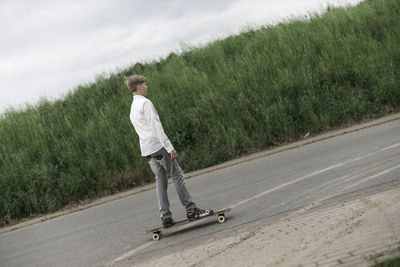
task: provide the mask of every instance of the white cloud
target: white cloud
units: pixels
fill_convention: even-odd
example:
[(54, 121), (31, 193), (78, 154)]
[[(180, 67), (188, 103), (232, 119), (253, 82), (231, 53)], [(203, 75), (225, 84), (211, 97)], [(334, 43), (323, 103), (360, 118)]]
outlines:
[[(307, 0), (301, 1), (279, 0), (218, 0), (195, 1), (175, 0), (164, 1), (158, 0), (139, 1), (123, 0), (106, 1), (102, 0), (48, 0), (28, 1), (0, 0), (0, 81), (0, 113), (9, 105), (15, 106), (27, 102), (32, 103), (43, 97), (56, 98), (80, 84), (93, 81), (96, 74), (115, 71), (119, 67), (125, 67), (138, 61), (147, 61), (157, 59), (181, 48), (179, 43), (201, 44), (229, 34), (235, 34), (248, 25), (272, 24), (292, 14), (306, 14), (306, 11), (317, 10), (326, 5), (327, 0)], [(343, 5), (347, 3), (356, 4), (358, 0), (343, 0), (338, 4)]]

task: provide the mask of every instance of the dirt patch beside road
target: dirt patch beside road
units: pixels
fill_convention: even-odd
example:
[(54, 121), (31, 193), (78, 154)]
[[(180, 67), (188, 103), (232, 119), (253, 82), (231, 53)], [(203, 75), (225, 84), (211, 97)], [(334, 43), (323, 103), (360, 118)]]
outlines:
[(398, 180), (352, 193), (319, 202), (297, 210), (225, 230), (210, 236), (200, 238), (169, 247), (160, 251), (153, 251), (115, 263), (114, 266), (244, 266), (371, 266), (375, 261), (399, 254), (400, 240), (400, 180)]

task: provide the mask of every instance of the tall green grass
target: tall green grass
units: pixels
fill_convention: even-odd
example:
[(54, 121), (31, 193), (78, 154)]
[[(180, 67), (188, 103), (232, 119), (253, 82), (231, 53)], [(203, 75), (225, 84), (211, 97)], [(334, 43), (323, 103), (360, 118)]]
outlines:
[(5, 224), (10, 220), (54, 211), (68, 204), (113, 193), (153, 181), (153, 176), (145, 161), (140, 156), (138, 138), (129, 120), (129, 115), (132, 96), (124, 84), (124, 77), (136, 73), (148, 77), (149, 97), (157, 107), (166, 132), (177, 150), (181, 152), (179, 160), (186, 171), (202, 168), (234, 158), (240, 155), (267, 148), (277, 143), (289, 141), (308, 132), (316, 133), (325, 129), (355, 122), (400, 110), (400, 2), (396, 0), (376, 0), (363, 2), (355, 7), (331, 8), (324, 14), (289, 20), (278, 25), (246, 30), (240, 34), (177, 54), (171, 53), (167, 58), (148, 63), (140, 63), (106, 77), (98, 77), (94, 83), (80, 86), (62, 99), (52, 102), (45, 100), (24, 110), (11, 110), (2, 115), (0, 122), (0, 216)]

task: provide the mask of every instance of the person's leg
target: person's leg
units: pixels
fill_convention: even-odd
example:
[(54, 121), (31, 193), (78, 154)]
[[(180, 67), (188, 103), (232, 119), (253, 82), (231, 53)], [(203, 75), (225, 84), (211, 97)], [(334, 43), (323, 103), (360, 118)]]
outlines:
[(164, 166), (168, 173), (171, 177), (174, 183), (177, 193), (182, 204), (185, 208), (187, 212), (192, 212), (196, 207), (195, 203), (194, 203), (190, 194), (187, 189), (184, 179), (184, 176), (182, 171), (176, 160), (177, 159), (171, 160), (169, 153), (164, 149), (164, 159), (162, 163)]
[(187, 217), (189, 220), (203, 217), (212, 214), (214, 210), (207, 210), (199, 209), (193, 201), (191, 196), (188, 191), (185, 184), (183, 172), (182, 171), (176, 160), (171, 160), (169, 153), (164, 149), (162, 149), (162, 158), (161, 156), (157, 159), (155, 159), (165, 170), (164, 174), (168, 175), (172, 177), (177, 192), (179, 197), (182, 204), (185, 208), (187, 213)]
[[(171, 219), (172, 214), (170, 211), (170, 206), (167, 193), (168, 183), (166, 172), (162, 165), (160, 163), (156, 158), (152, 157), (151, 157), (149, 161), (148, 161), (151, 169), (155, 175), (156, 183), (156, 190), (161, 220), (164, 221), (168, 219)], [(154, 155), (157, 156), (157, 154)]]

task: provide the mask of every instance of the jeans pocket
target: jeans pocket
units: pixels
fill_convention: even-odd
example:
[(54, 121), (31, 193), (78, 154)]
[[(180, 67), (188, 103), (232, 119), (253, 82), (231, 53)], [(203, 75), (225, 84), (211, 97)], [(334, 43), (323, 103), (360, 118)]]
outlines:
[(163, 156), (164, 155), (160, 154), (153, 157), (157, 160), (162, 160)]

